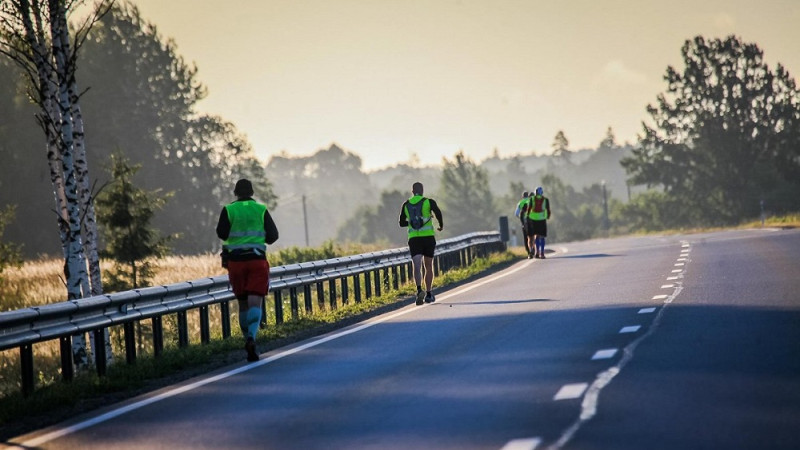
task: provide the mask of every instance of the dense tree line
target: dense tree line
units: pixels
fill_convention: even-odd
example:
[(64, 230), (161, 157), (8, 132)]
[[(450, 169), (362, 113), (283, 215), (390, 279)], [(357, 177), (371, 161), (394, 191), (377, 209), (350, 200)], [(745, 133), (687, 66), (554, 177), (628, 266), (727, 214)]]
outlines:
[[(317, 246), (331, 239), (403, 246), (406, 232), (397, 226), (397, 216), (414, 180), (424, 182), (427, 195), (437, 199), (444, 210), (446, 226), (442, 238), (477, 230), (496, 229), (499, 216), (511, 216), (522, 191), (542, 185), (553, 204), (552, 241), (564, 241), (602, 236), (610, 233), (728, 223), (758, 216), (761, 199), (769, 212), (800, 211), (799, 98), (794, 80), (782, 66), (773, 71), (763, 61), (760, 48), (733, 38), (709, 41), (697, 37), (683, 46), (685, 69), (667, 68), (667, 90), (649, 110), (653, 122), (645, 124), (638, 143), (618, 144), (610, 127), (595, 149), (570, 150), (566, 133), (560, 129), (552, 142), (557, 155), (521, 154), (507, 159), (496, 154), (477, 163), (460, 151), (442, 161), (441, 167), (417, 167), (406, 163), (367, 174), (358, 155), (335, 144), (307, 156), (276, 155), (265, 163), (258, 161), (245, 137), (223, 118), (198, 114), (195, 107), (206, 93), (195, 67), (182, 61), (174, 42), (162, 38), (134, 7), (122, 4), (105, 17), (88, 36), (78, 74), (89, 89), (82, 97), (87, 126), (88, 156), (97, 169), (109, 167), (109, 155), (118, 150), (141, 169), (134, 179), (143, 189), (172, 195), (165, 208), (154, 216), (154, 225), (165, 235), (179, 235), (171, 244), (176, 253), (207, 251), (217, 244), (212, 232), (220, 206), (231, 200), (230, 188), (238, 176), (247, 176), (257, 183), (257, 195), (269, 204), (281, 232), (281, 246)], [(41, 140), (32, 117), (35, 110), (26, 99), (24, 80), (14, 66), (0, 58), (0, 149), (7, 164), (0, 165), (0, 205), (16, 205), (16, 217), (6, 225), (5, 240), (24, 243), (25, 254), (56, 253), (58, 237), (53, 233), (31, 233), (30, 224), (52, 223), (51, 198)]]
[(685, 67), (681, 70), (669, 66), (664, 78), (668, 85), (666, 92), (658, 97), (656, 105), (648, 108), (652, 123), (645, 124), (642, 138), (631, 156), (621, 161), (633, 182), (657, 188), (657, 192), (649, 194), (627, 209), (638, 221), (647, 224), (724, 225), (759, 216), (762, 205), (775, 212), (800, 211), (800, 95), (794, 79), (780, 63), (774, 71), (763, 61), (763, 51), (755, 44), (743, 42), (737, 37), (707, 40), (700, 36), (685, 42), (681, 51)]
[[(274, 207), (275, 199), (262, 163), (257, 160), (248, 141), (232, 124), (219, 117), (196, 113), (196, 105), (206, 94), (206, 89), (198, 79), (196, 67), (186, 63), (178, 53), (175, 43), (160, 36), (155, 27), (142, 18), (138, 9), (121, 1), (93, 27), (82, 47), (76, 73), (87, 90), (81, 96), (89, 165), (96, 168), (94, 179), (98, 188), (107, 182), (101, 169), (109, 167), (111, 153), (121, 152), (134, 164), (142, 167), (134, 180), (145, 189), (173, 193), (170, 202), (154, 219), (154, 225), (166, 234), (179, 236), (172, 244), (177, 252), (188, 253), (210, 250), (216, 243), (212, 232), (221, 205), (232, 200), (231, 188), (238, 177), (252, 178), (261, 199)], [(41, 253), (56, 254), (58, 246), (58, 235), (37, 227), (40, 231), (32, 234), (31, 225), (55, 223), (51, 205), (53, 193), (48, 181), (43, 138), (33, 118), (36, 109), (28, 100), (27, 80), (11, 62), (3, 58), (0, 62), (0, 114), (4, 119), (0, 127), (0, 149), (7, 164), (0, 165), (0, 205), (17, 205), (16, 220), (8, 225), (7, 237), (24, 243), (23, 250), (28, 257)]]

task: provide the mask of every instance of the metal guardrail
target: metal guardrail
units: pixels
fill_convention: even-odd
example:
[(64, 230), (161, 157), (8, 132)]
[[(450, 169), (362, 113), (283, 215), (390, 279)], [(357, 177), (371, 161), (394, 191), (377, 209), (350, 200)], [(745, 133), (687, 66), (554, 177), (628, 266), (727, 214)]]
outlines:
[[(146, 319), (153, 319), (153, 351), (157, 357), (163, 348), (162, 316), (177, 314), (179, 347), (189, 346), (186, 311), (199, 309), (201, 342), (206, 343), (210, 341), (209, 306), (220, 305), (222, 338), (230, 337), (229, 301), (236, 300), (229, 286), (228, 277), (224, 275), (162, 286), (157, 286), (0, 313), (0, 351), (19, 348), (21, 364), (23, 393), (27, 395), (34, 388), (33, 343), (59, 339), (61, 348), (62, 378), (69, 380), (73, 378), (72, 336), (93, 332), (96, 342), (103, 342), (105, 328), (120, 325), (124, 327), (126, 359), (130, 364), (136, 359), (135, 323)], [(357, 303), (365, 296), (380, 295), (381, 288), (397, 287), (412, 279), (412, 267), (407, 247), (356, 255), (275, 267), (270, 270), (270, 291), (274, 297), (276, 323), (283, 323), (283, 293), (288, 293), (292, 318), (299, 318), (298, 288), (303, 290), (304, 306), (307, 313), (313, 313), (312, 286), (316, 286), (316, 298), (321, 308), (328, 299), (331, 308), (336, 308), (339, 302), (346, 304), (353, 298)], [(467, 266), (477, 257), (506, 248), (498, 232), (480, 232), (438, 241), (434, 265), (435, 274), (457, 266)], [(93, 361), (100, 376), (106, 373), (105, 346), (97, 344)], [(325, 299), (324, 285), (327, 281), (329, 298)], [(262, 304), (265, 314), (267, 304)]]

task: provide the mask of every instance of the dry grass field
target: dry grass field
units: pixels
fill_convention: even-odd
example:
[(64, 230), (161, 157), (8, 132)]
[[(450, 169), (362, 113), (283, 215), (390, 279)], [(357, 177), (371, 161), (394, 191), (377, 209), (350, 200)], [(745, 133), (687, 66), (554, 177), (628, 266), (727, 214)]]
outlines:
[[(63, 260), (55, 259), (27, 261), (20, 268), (12, 267), (8, 268), (2, 273), (3, 281), (0, 285), (0, 311), (5, 311), (65, 301), (66, 295), (63, 272)], [(156, 265), (155, 276), (151, 285), (162, 285), (226, 274), (226, 270), (220, 267), (219, 256), (214, 253), (195, 256), (172, 256), (159, 260)], [(101, 268), (106, 269), (112, 266), (111, 261), (101, 261)]]

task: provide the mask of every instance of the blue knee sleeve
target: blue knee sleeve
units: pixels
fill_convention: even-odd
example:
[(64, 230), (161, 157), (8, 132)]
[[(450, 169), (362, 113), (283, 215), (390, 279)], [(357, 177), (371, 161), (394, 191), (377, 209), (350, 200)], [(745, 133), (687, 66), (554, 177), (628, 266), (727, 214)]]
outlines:
[(248, 333), (247, 337), (251, 337), (255, 339), (257, 331), (259, 327), (261, 319), (262, 312), (260, 307), (252, 307), (248, 309), (246, 318)]

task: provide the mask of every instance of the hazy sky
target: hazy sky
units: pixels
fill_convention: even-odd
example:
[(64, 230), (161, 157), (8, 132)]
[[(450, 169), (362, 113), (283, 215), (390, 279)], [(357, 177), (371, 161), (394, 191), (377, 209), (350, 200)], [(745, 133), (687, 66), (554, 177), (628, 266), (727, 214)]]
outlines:
[(284, 150), (291, 155), (309, 155), (333, 142), (360, 155), (367, 170), (409, 161), (415, 153), (422, 164), (437, 164), (461, 150), (478, 162), (497, 149), (501, 155), (549, 153), (556, 132), (563, 129), (573, 150), (597, 146), (611, 125), (619, 142), (634, 142), (646, 117), (645, 107), (667, 88), (662, 78), (668, 65), (682, 67), (679, 51), (684, 41), (699, 34), (711, 39), (732, 34), (759, 45), (771, 67), (780, 61), (797, 80), (800, 69), (800, 1), (794, 0), (386, 0), (135, 0), (143, 16), (158, 27), (160, 35), (175, 39), (180, 54), (199, 67), (199, 78), (209, 89), (209, 97), (200, 104), (202, 111), (219, 115), (236, 124), (264, 160)]

